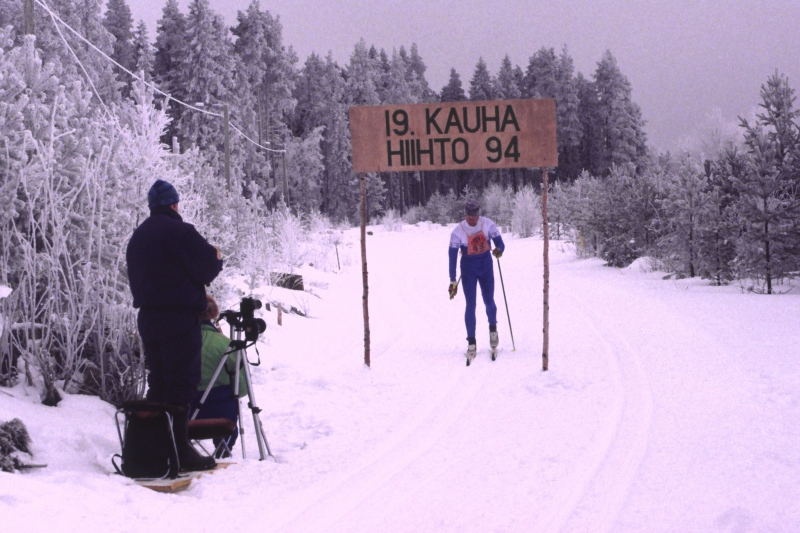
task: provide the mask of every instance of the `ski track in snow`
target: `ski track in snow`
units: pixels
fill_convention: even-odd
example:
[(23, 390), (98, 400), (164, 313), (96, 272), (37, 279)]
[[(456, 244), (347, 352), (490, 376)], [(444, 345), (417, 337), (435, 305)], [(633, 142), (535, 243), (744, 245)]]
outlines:
[[(434, 401), (427, 404), (427, 408), (417, 413), (397, 431), (393, 437), (384, 441), (354, 469), (308, 494), (302, 494), (298, 496), (303, 505), (289, 505), (289, 510), (295, 511), (300, 507), (300, 511), (279, 519), (275, 531), (287, 532), (306, 531), (333, 531), (335, 523), (365, 503), (382, 487), (388, 483), (406, 485), (409, 481), (404, 479), (404, 472), (409, 466), (437, 444), (448, 429), (458, 421), (470, 401), (481, 388), (483, 374), (468, 375), (464, 372), (454, 372), (449, 380), (438, 390)], [(410, 480), (415, 484), (419, 480)]]
[(613, 371), (616, 400), (613, 411), (608, 417), (601, 434), (596, 436), (596, 447), (575, 465), (570, 476), (562, 482), (559, 492), (555, 499), (555, 511), (548, 522), (539, 530), (554, 533), (565, 531), (592, 531), (596, 533), (604, 533), (612, 528), (647, 449), (649, 432), (652, 419), (652, 397), (648, 377), (636, 352), (623, 337), (615, 333), (608, 323), (600, 325), (601, 319), (577, 298), (572, 293), (568, 297), (574, 304), (573, 310), (579, 310), (592, 330), (596, 339), (604, 346), (604, 355)]

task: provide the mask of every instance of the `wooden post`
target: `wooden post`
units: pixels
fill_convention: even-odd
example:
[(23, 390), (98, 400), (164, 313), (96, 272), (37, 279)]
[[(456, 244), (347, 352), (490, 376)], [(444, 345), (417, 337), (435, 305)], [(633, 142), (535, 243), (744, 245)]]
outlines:
[(228, 192), (231, 188), (230, 175), (230, 145), (229, 122), (229, 107), (227, 103), (224, 106), (223, 114), (224, 124), (224, 146), (225, 176)]
[(364, 337), (364, 362), (370, 368), (370, 335), (369, 322), (368, 299), (368, 276), (366, 252), (366, 232), (367, 212), (366, 203), (367, 205), (366, 190), (366, 174), (361, 173), (360, 179), (361, 191), (361, 245), (362, 267), (363, 291)]
[(547, 169), (543, 167), (542, 203), (543, 229), (544, 242), (543, 243), (543, 337), (542, 360), (542, 371), (548, 371), (549, 347), (549, 245), (549, 233), (547, 207), (548, 179)]
[(34, 0), (24, 0), (23, 5), (23, 29), (25, 35), (33, 35), (35, 32), (34, 4)]

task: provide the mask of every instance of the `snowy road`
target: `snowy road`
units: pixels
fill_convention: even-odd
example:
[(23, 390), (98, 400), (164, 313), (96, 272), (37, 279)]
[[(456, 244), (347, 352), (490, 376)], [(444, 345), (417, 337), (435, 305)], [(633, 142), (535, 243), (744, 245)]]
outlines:
[[(658, 274), (605, 268), (596, 260), (578, 260), (564, 244), (552, 244), (550, 371), (541, 372), (541, 240), (508, 239), (502, 265), (517, 350), (513, 352), (499, 279), (496, 292), (501, 349), (497, 362), (489, 361), (486, 317), (478, 310), (478, 357), (470, 368), (464, 365), (463, 295), (448, 301), (446, 251), (449, 229), (429, 224), (390, 233), (377, 226), (368, 241), (372, 369), (363, 368), (360, 267), (356, 240), (341, 274), (306, 274), (322, 298), (308, 301), (313, 318), (285, 317), (283, 328), (271, 323), (260, 351), (265, 364), (253, 370), (257, 396), (276, 461), (241, 460), (234, 467), (200, 480), (179, 496), (156, 495), (107, 473), (106, 457), (114, 452), (112, 427), (102, 419), (84, 430), (83, 449), (51, 449), (42, 441), (37, 448), (56, 465), (68, 464), (64, 454), (76, 454), (81, 482), (67, 482), (55, 467), (32, 475), (0, 478), (0, 516), (41, 524), (43, 511), (52, 505), (68, 531), (85, 517), (109, 531), (160, 531), (391, 532), (536, 531), (549, 532), (800, 531), (800, 356), (800, 295), (769, 297), (741, 293), (736, 287), (713, 288), (700, 281), (663, 281)], [(33, 433), (47, 426), (47, 409), (18, 397), (15, 404), (0, 396), (0, 421), (20, 405)], [(90, 400), (67, 397), (62, 411), (68, 415)], [(13, 501), (2, 496), (17, 489)]]

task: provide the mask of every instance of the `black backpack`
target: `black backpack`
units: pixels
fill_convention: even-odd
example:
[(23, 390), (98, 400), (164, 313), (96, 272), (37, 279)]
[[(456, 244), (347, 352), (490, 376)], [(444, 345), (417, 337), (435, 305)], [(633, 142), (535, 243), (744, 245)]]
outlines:
[[(127, 477), (141, 479), (176, 479), (180, 468), (176, 444), (172, 428), (174, 415), (180, 407), (159, 403), (144, 401), (124, 403), (115, 416), (122, 450), (121, 455), (115, 454), (111, 461), (117, 472)], [(124, 415), (124, 431), (121, 427), (120, 415)], [(117, 465), (116, 458), (121, 459), (121, 465)]]

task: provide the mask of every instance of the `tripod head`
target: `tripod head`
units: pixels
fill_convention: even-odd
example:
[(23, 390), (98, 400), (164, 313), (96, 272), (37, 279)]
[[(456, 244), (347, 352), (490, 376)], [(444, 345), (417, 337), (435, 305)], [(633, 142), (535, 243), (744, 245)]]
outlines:
[[(238, 340), (231, 340), (231, 346), (238, 349), (244, 349), (248, 343), (253, 344), (258, 338), (258, 336), (266, 330), (266, 323), (263, 319), (254, 317), (254, 310), (262, 308), (262, 301), (251, 297), (244, 297), (240, 302), (240, 311), (227, 310), (220, 313), (219, 318), (227, 321), (230, 326), (232, 334), (231, 337)], [(233, 335), (234, 332), (240, 333), (244, 333), (244, 339), (239, 341), (240, 335)], [(269, 302), (266, 306), (266, 310), (270, 310)]]

